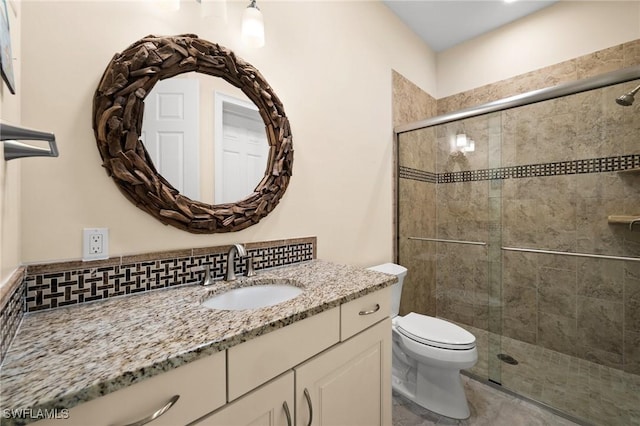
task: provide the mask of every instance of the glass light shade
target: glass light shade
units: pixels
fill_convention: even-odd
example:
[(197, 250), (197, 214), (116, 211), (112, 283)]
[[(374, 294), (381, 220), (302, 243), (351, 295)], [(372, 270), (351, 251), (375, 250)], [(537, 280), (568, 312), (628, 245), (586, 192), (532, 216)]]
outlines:
[(263, 16), (261, 12), (257, 7), (249, 6), (244, 11), (242, 19), (242, 39), (245, 44), (250, 47), (257, 48), (263, 47), (265, 43), (264, 28)]
[(467, 145), (467, 138), (466, 134), (462, 133), (460, 133), (456, 135), (456, 146), (459, 148), (465, 148)]
[(465, 152), (474, 152), (475, 150), (475, 141), (469, 138), (467, 146), (462, 150)]
[(202, 17), (207, 17), (220, 18), (227, 22), (227, 0), (200, 0), (201, 6), (201, 13)]
[(166, 11), (176, 11), (180, 10), (180, 0), (159, 0), (155, 2), (158, 4), (159, 8)]

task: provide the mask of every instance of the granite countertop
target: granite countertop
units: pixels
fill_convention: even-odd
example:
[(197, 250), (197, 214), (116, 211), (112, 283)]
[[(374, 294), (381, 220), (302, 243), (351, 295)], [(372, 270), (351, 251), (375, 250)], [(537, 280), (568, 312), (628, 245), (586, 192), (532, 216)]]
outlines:
[(305, 290), (300, 296), (280, 304), (255, 310), (231, 311), (211, 310), (200, 305), (202, 301), (233, 286), (242, 286), (241, 282), (219, 282), (211, 286), (187, 285), (25, 315), (0, 369), (0, 395), (3, 409), (36, 409), (69, 408), (195, 360), (225, 349), (393, 284), (397, 279), (390, 275), (314, 259), (305, 263), (258, 272), (252, 279), (264, 283), (271, 279), (293, 280)]

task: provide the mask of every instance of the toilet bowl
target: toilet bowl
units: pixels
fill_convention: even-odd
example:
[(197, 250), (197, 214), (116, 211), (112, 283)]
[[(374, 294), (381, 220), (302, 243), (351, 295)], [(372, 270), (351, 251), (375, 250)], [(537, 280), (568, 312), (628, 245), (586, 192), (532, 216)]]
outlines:
[(398, 315), (403, 282), (407, 269), (399, 265), (389, 263), (368, 268), (371, 270), (396, 275), (399, 282), (392, 287), (392, 385), (394, 390), (418, 404), (436, 413), (455, 419), (465, 419), (469, 417), (470, 413), (459, 370), (469, 368), (476, 364), (478, 357), (475, 336), (457, 325), (441, 319), (411, 312), (403, 317)]

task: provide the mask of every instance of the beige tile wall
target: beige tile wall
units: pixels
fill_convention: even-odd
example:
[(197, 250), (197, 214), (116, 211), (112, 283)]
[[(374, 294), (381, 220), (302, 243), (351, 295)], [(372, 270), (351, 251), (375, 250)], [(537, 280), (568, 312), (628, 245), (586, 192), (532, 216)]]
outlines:
[[(436, 192), (435, 184), (416, 180), (400, 179), (398, 189), (399, 214), (398, 219), (400, 240), (398, 247), (399, 262), (411, 271), (405, 281), (401, 303), (401, 314), (412, 312), (435, 315), (435, 266), (436, 262), (435, 247), (430, 243), (408, 240), (408, 236), (425, 236), (435, 234)], [(421, 120), (436, 115), (436, 100), (428, 94), (398, 73), (393, 71), (393, 121), (395, 126)], [(432, 128), (400, 135), (399, 163), (403, 166), (435, 173), (435, 133)]]
[[(399, 261), (410, 269), (401, 310), (427, 313), (485, 330), (496, 311), (502, 320), (497, 326), (505, 336), (640, 375), (640, 262), (592, 259), (506, 251), (497, 263), (488, 262), (493, 254), (483, 247), (407, 241), (406, 236), (420, 236), (488, 242), (498, 231), (503, 246), (640, 257), (640, 234), (606, 222), (610, 214), (640, 214), (640, 175), (605, 172), (529, 178), (437, 184), (400, 179), (399, 218), (400, 230)], [(480, 117), (400, 135), (400, 165), (440, 173), (636, 154), (640, 153), (640, 103), (623, 109), (612, 100), (639, 84), (633, 82), (506, 111), (497, 116)], [(640, 63), (640, 39), (511, 79), (438, 100), (437, 111), (441, 114), (568, 81), (573, 81)], [(473, 136), (477, 150), (462, 157), (450, 154), (450, 139), (459, 131)], [(491, 265), (501, 265), (501, 271), (491, 273)]]
[(437, 104), (436, 99), (396, 71), (392, 70), (392, 94), (393, 100), (392, 105), (393, 123), (393, 127), (422, 120), (426, 118), (435, 116), (437, 112)]
[(635, 40), (630, 42), (599, 51), (564, 62), (517, 76), (513, 78), (501, 81), (437, 100), (437, 115), (446, 113), (531, 91), (586, 78), (635, 65), (640, 64), (640, 40)]

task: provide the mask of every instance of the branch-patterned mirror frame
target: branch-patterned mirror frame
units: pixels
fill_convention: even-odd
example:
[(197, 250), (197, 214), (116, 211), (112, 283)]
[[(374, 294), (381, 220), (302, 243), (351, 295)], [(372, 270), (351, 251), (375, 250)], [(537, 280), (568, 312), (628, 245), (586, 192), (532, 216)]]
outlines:
[[(273, 210), (285, 192), (292, 174), (293, 152), (291, 131), (282, 103), (257, 69), (234, 54), (231, 50), (189, 34), (174, 36), (148, 36), (134, 43), (121, 53), (115, 55), (105, 70), (94, 97), (93, 108), (93, 128), (104, 167), (126, 197), (138, 207), (164, 223), (194, 233), (214, 233), (238, 231), (255, 224)], [(194, 200), (180, 194), (156, 169), (140, 138), (144, 111), (144, 99), (159, 80), (193, 71), (218, 77), (239, 88), (256, 105), (263, 120), (270, 149), (265, 175), (252, 194), (237, 202), (213, 205)]]

